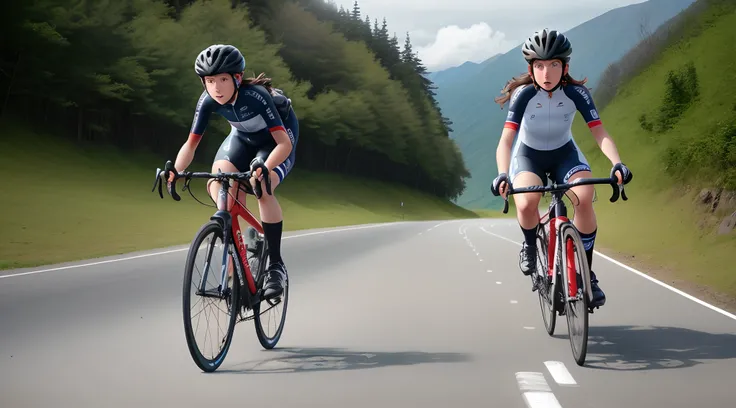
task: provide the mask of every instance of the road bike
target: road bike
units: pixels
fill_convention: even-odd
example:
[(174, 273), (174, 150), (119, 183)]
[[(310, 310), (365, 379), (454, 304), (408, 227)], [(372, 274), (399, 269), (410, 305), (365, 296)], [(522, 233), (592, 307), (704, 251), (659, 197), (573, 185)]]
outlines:
[[(286, 275), (283, 292), (276, 298), (264, 300), (262, 288), (268, 259), (268, 247), (262, 225), (246, 206), (229, 193), (231, 179), (239, 184), (237, 189), (258, 197), (262, 194), (259, 181), (254, 191), (249, 182), (251, 172), (214, 173), (202, 172), (177, 172), (172, 162), (167, 160), (164, 170), (156, 169), (156, 180), (152, 192), (158, 187), (159, 196), (163, 199), (162, 186), (172, 172), (176, 179), (185, 178), (183, 190), (189, 191), (193, 198), (198, 201), (191, 192), (190, 181), (196, 178), (213, 179), (221, 183), (216, 204), (217, 210), (199, 230), (192, 241), (186, 259), (183, 283), (183, 315), (185, 336), (190, 354), (197, 366), (205, 372), (213, 372), (220, 367), (230, 347), (236, 324), (248, 320), (254, 320), (256, 334), (261, 345), (266, 349), (272, 349), (280, 339), (284, 326), (289, 295), (289, 281)], [(192, 320), (190, 295), (196, 256), (200, 253), (200, 246), (210, 234), (215, 238), (207, 247), (204, 272), (194, 292), (203, 301), (225, 301), (229, 314), (226, 333), (220, 338), (219, 351), (211, 358), (206, 358), (196, 340)], [(222, 241), (218, 248), (223, 248), (222, 256), (216, 262), (221, 262), (218, 280), (213, 288), (205, 289), (213, 251), (218, 247), (214, 244), (216, 239)], [(279, 305), (283, 305), (283, 313), (275, 334), (269, 337), (264, 329), (262, 314)], [(175, 201), (181, 200), (172, 183), (166, 188)], [(270, 180), (264, 166), (264, 176), (267, 192), (271, 193)], [(241, 231), (239, 217), (249, 224), (245, 235)], [(228, 196), (233, 198), (232, 210), (227, 210)], [(260, 310), (263, 302), (270, 306), (265, 310)], [(233, 268), (237, 279), (232, 278)], [(209, 321), (209, 316), (205, 316), (205, 320)]]
[[(549, 186), (530, 186), (516, 189), (507, 181), (508, 192), (504, 200), (503, 214), (508, 213), (508, 196), (523, 193), (551, 193), (552, 199), (547, 212), (541, 215), (537, 230), (537, 246), (538, 256), (537, 273), (530, 276), (532, 283), (532, 291), (538, 291), (540, 306), (547, 333), (552, 337), (556, 324), (556, 315), (566, 316), (571, 347), (576, 363), (581, 367), (586, 360), (589, 323), (588, 315), (594, 313), (590, 304), (593, 297), (590, 285), (590, 271), (580, 234), (568, 217), (563, 197), (571, 187), (585, 185), (610, 184), (613, 190), (610, 202), (616, 202), (620, 196), (624, 201), (628, 200), (623, 185), (619, 185), (617, 177), (613, 174), (608, 178), (595, 178), (579, 179), (571, 183), (561, 184), (553, 183)], [(582, 327), (579, 331), (574, 330), (576, 318), (580, 320)], [(555, 235), (550, 239), (551, 232)]]

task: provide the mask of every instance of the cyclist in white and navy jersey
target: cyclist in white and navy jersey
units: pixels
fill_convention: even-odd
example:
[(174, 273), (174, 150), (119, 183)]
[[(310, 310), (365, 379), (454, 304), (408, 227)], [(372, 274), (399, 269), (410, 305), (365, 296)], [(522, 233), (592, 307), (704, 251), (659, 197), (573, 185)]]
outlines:
[[(591, 168), (572, 137), (571, 128), (576, 112), (580, 112), (602, 151), (613, 165), (612, 174), (616, 174), (620, 183), (631, 181), (632, 174), (622, 162), (612, 139), (603, 126), (591, 94), (584, 85), (586, 80), (576, 81), (568, 73), (570, 56), (572, 49), (569, 41), (561, 32), (546, 29), (537, 32), (523, 44), (522, 52), (529, 65), (527, 73), (508, 82), (503, 91), (505, 95), (495, 99), (501, 106), (510, 99), (509, 110), (496, 153), (498, 173), (492, 184), (492, 191), (505, 197), (509, 179), (515, 188), (548, 184), (548, 173), (556, 183), (568, 183), (580, 178), (592, 178)], [(592, 270), (592, 258), (597, 226), (593, 205), (594, 188), (591, 184), (572, 188), (577, 200), (573, 200), (574, 208), (574, 224), (580, 233), (591, 270), (592, 306), (602, 306), (606, 300), (604, 292), (600, 289), (596, 275)], [(524, 275), (535, 273), (537, 264), (536, 229), (539, 222), (538, 207), (542, 193), (526, 193), (513, 196), (518, 220), (525, 238), (520, 255), (520, 268)]]
[[(282, 258), (280, 248), (283, 220), (281, 206), (274, 196), (268, 194), (263, 177), (270, 177), (272, 194), (294, 166), (296, 147), (299, 135), (298, 121), (290, 100), (279, 90), (271, 87), (271, 80), (262, 74), (255, 78), (244, 79), (245, 59), (236, 46), (219, 44), (208, 47), (199, 54), (195, 61), (195, 72), (200, 77), (204, 89), (197, 103), (189, 137), (180, 150), (175, 161), (175, 168), (179, 173), (188, 167), (213, 113), (223, 116), (231, 124), (231, 131), (216, 153), (211, 172), (235, 172), (254, 171), (256, 176), (250, 180), (252, 187), (261, 182), (262, 197), (258, 197), (260, 217), (269, 250), (270, 263), (264, 283), (263, 297), (267, 299), (280, 295), (284, 290), (286, 268)], [(221, 183), (211, 180), (208, 186), (209, 195), (215, 200)], [(241, 191), (234, 182), (229, 193), (241, 202), (245, 201)], [(229, 198), (228, 209), (233, 205), (233, 200)], [(174, 176), (172, 172), (170, 183)]]

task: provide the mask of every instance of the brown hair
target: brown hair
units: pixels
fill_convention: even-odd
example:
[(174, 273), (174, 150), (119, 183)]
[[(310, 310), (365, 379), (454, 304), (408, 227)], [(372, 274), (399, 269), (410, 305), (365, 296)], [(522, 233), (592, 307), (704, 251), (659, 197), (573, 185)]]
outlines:
[[(528, 72), (516, 77), (514, 77), (510, 80), (509, 80), (501, 91), (503, 95), (495, 98), (494, 101), (500, 105), (502, 109), (504, 104), (510, 99), (513, 92), (517, 87), (534, 83), (531, 76)], [(582, 80), (576, 80), (569, 75), (569, 73), (564, 75), (561, 81), (563, 87), (569, 84), (580, 85), (584, 85), (587, 81), (587, 77)], [(539, 86), (534, 85), (538, 90)]]
[(243, 81), (243, 85), (253, 84), (254, 85), (262, 85), (267, 89), (269, 93), (272, 93), (272, 79), (264, 75), (266, 74), (262, 72), (256, 77), (245, 78)]

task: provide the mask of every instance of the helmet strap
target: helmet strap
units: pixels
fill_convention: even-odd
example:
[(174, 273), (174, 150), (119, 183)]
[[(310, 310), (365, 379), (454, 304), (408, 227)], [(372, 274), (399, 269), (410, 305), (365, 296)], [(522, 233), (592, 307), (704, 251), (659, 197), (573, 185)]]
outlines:
[(233, 81), (234, 86), (234, 90), (232, 96), (231, 95), (231, 100), (233, 100), (236, 96), (238, 92), (240, 85), (240, 81), (235, 78), (235, 74), (231, 74), (233, 73), (230, 74)]

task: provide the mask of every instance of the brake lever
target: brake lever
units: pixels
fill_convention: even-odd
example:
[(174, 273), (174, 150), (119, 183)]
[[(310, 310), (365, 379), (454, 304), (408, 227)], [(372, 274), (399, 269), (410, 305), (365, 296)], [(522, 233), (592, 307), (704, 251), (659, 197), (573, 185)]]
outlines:
[[(504, 206), (503, 213), (506, 214), (508, 213), (508, 209), (509, 207), (508, 202), (509, 196), (512, 192), (512, 185), (507, 181), (503, 183), (507, 184), (506, 185), (506, 196), (504, 199)], [(500, 185), (499, 188), (500, 190)]]
[(611, 204), (612, 203), (617, 201), (619, 197), (620, 189), (616, 179), (615, 174), (611, 178), (612, 195), (610, 199)]
[[(266, 191), (269, 195), (273, 195), (272, 192), (270, 177), (270, 172), (265, 163), (261, 161), (256, 167), (261, 169), (261, 176), (266, 186)], [(260, 181), (257, 182), (261, 197), (262, 195), (262, 190)]]
[(181, 198), (178, 194), (175, 189), (175, 184), (173, 183), (168, 183), (168, 185), (167, 189), (172, 198), (176, 201), (180, 201), (182, 199)]
[[(618, 173), (621, 174), (622, 183), (619, 185), (614, 173), (613, 179), (614, 179), (618, 188), (618, 193), (619, 191), (621, 198), (625, 201), (629, 200), (628, 199), (628, 198), (625, 191), (625, 187), (624, 187), (627, 182), (624, 177), (623, 171), (621, 170), (617, 170)], [(627, 181), (630, 182), (631, 180)]]
[(159, 197), (163, 199), (162, 184), (161, 174), (162, 172), (160, 168), (157, 168), (156, 172), (156, 176), (155, 180), (154, 185), (151, 191), (154, 192), (158, 186)]
[(256, 180), (258, 179), (253, 179), (255, 180), (253, 191), (254, 189), (254, 193), (257, 199), (260, 199), (262, 196), (262, 190), (260, 181)]
[(151, 192), (154, 192), (157, 186), (160, 181), (160, 176), (161, 170), (162, 169), (158, 168), (156, 170), (156, 175), (154, 180), (154, 184), (152, 188)]
[(266, 188), (267, 192), (269, 195), (273, 195), (272, 192), (270, 176), (270, 173), (264, 163), (263, 168), (263, 172), (265, 180)]
[(173, 172), (176, 174), (176, 169), (173, 163), (169, 159), (165, 165), (166, 176), (167, 184), (167, 190), (170, 196), (176, 201), (180, 201), (181, 197), (178, 194), (175, 189), (176, 176), (175, 175), (174, 182), (168, 182), (169, 172)]

